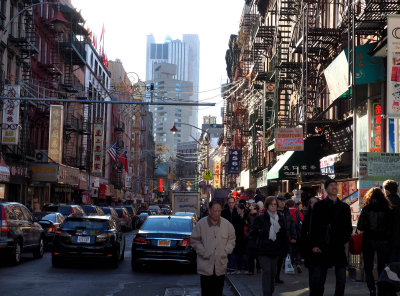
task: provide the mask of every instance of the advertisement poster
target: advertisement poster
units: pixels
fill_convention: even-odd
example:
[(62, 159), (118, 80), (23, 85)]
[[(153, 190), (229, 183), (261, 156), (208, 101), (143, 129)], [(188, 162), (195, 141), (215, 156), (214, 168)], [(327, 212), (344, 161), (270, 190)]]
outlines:
[(50, 160), (61, 164), (62, 158), (63, 136), (63, 105), (50, 105), (50, 116), (49, 137), (49, 141), (48, 156)]
[[(4, 100), (2, 130), (2, 145), (18, 145), (19, 135), (19, 117), (20, 101), (18, 100), (8, 99)], [(5, 85), (4, 90), (5, 96), (12, 97), (20, 97), (20, 86), (14, 85)]]
[(275, 147), (276, 151), (304, 151), (303, 130), (302, 126), (301, 128), (276, 128), (275, 131)]
[(396, 116), (400, 115), (400, 15), (388, 15), (387, 18), (387, 82), (387, 114), (390, 118), (390, 116)]
[(103, 138), (104, 140), (103, 133), (103, 123), (95, 123), (94, 126), (94, 139), (93, 160), (93, 167), (92, 172), (95, 173), (100, 174), (102, 173), (103, 159)]
[(240, 149), (229, 149), (229, 155), (228, 170), (228, 174), (239, 174), (240, 172), (241, 151)]

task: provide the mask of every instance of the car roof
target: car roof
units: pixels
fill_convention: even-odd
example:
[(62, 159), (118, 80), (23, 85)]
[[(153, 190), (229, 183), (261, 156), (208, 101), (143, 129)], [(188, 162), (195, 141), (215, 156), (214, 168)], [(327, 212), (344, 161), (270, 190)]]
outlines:
[(147, 218), (150, 219), (176, 219), (191, 220), (191, 217), (187, 216), (174, 216), (170, 215), (172, 216), (162, 215), (151, 215)]
[(109, 220), (111, 216), (109, 215), (89, 215), (91, 216), (83, 215), (71, 215), (66, 218), (68, 220)]

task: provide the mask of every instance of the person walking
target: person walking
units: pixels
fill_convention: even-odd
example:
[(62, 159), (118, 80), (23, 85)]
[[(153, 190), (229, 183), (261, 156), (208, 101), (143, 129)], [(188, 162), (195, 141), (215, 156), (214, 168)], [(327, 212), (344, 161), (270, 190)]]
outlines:
[(300, 210), (296, 208), (295, 201), (291, 199), (290, 199), (285, 202), (289, 211), (292, 216), (294, 222), (296, 234), (296, 238), (297, 238), (295, 243), (290, 243), (289, 246), (292, 263), (292, 265), (296, 267), (298, 273), (302, 273), (301, 264), (301, 257), (299, 249), (299, 242), (301, 238), (301, 232), (303, 220), (304, 219), (303, 215), (300, 211)]
[(391, 239), (389, 243), (389, 262), (391, 263), (400, 262), (400, 198), (398, 194), (397, 195), (398, 189), (398, 183), (393, 180), (386, 180), (383, 184), (387, 198), (389, 199), (391, 203), (393, 208), (392, 212), (393, 222), (392, 235)]
[(200, 275), (201, 293), (202, 296), (222, 296), (226, 270), (228, 261), (228, 254), (231, 254), (235, 246), (235, 231), (231, 223), (221, 217), (222, 206), (217, 201), (211, 201), (209, 205), (209, 215), (199, 220), (192, 232), (191, 239), (191, 243), (197, 254), (197, 271)]
[(337, 182), (333, 179), (328, 179), (324, 185), (328, 196), (323, 200), (316, 203), (312, 211), (310, 230), (310, 241), (314, 259), (316, 264), (310, 267), (311, 275), (310, 296), (320, 296), (324, 294), (324, 287), (328, 268), (335, 267), (336, 283), (335, 292), (334, 296), (344, 296), (346, 280), (346, 275), (347, 257), (345, 251), (345, 245), (349, 240), (353, 230), (351, 220), (351, 215), (350, 206), (337, 198), (338, 190)]
[(222, 210), (221, 217), (225, 218), (227, 220), (231, 223), (232, 223), (234, 217), (238, 215), (237, 210), (235, 206), (235, 200), (233, 197), (229, 197), (227, 201), (228, 207), (227, 207)]
[(387, 254), (388, 248), (388, 242), (391, 236), (392, 223), (391, 220), (391, 205), (390, 200), (386, 198), (382, 190), (378, 187), (375, 187), (368, 190), (363, 199), (362, 210), (356, 228), (363, 232), (362, 243), (362, 249), (366, 279), (367, 285), (371, 296), (377, 296), (373, 272), (375, 252), (377, 255), (377, 268), (378, 274), (381, 274), (385, 266), (388, 262), (388, 258)]
[(245, 206), (240, 202), (237, 206), (238, 215), (233, 218), (233, 224), (235, 231), (236, 240), (235, 247), (232, 254), (233, 258), (234, 266), (236, 273), (248, 274), (247, 257), (247, 246), (245, 238), (246, 233), (248, 229), (247, 219), (247, 215), (245, 211)]
[[(248, 265), (248, 270), (250, 275), (254, 275), (255, 262), (256, 260), (256, 266), (257, 270), (260, 270), (260, 267), (258, 258), (256, 254), (256, 249), (254, 246), (250, 246), (247, 244)], [(248, 218), (248, 227), (250, 231), (253, 225), (255, 220), (259, 214), (259, 207), (256, 203), (252, 203), (249, 208), (250, 210)], [(246, 233), (246, 238), (248, 242), (249, 236), (249, 231)]]
[(275, 278), (277, 270), (277, 262), (280, 251), (288, 242), (283, 215), (277, 211), (277, 198), (272, 196), (273, 197), (267, 197), (265, 201), (265, 206), (266, 210), (264, 214), (257, 216), (253, 224), (250, 229), (249, 236), (249, 244), (256, 249), (262, 271), (262, 286), (263, 296), (270, 296), (274, 293)]
[(262, 201), (264, 204), (265, 198), (261, 193), (260, 189), (257, 188), (255, 192), (255, 194), (254, 199), (256, 203), (260, 201)]
[[(278, 211), (284, 217), (285, 228), (287, 232), (288, 241), (291, 245), (296, 243), (297, 235), (293, 218), (289, 210), (286, 206), (286, 200), (281, 194), (277, 195)], [(277, 283), (284, 283), (280, 278), (280, 272), (286, 257), (289, 252), (289, 244), (285, 244), (285, 248), (282, 248), (277, 263), (277, 271), (275, 281)]]

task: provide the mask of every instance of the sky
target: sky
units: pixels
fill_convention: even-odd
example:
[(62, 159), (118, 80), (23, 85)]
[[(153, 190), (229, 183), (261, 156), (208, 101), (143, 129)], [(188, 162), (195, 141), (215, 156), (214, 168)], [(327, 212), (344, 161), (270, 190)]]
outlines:
[[(142, 80), (145, 80), (146, 62), (146, 35), (153, 34), (157, 43), (162, 43), (167, 35), (174, 39), (182, 39), (182, 34), (198, 34), (200, 41), (200, 62), (199, 101), (219, 103), (214, 107), (199, 107), (199, 124), (202, 124), (202, 117), (210, 114), (218, 117), (218, 123), (222, 122), (221, 115), (222, 99), (219, 95), (221, 83), (227, 83), (225, 56), (230, 35), (238, 33), (241, 13), (245, 2), (241, 0), (111, 0), (72, 0), (72, 4), (79, 10), (86, 21), (86, 26), (92, 30), (99, 41), (103, 25), (105, 30), (104, 39), (105, 52), (109, 60), (121, 59), (126, 72), (136, 72)], [(216, 90), (205, 92), (212, 89)]]

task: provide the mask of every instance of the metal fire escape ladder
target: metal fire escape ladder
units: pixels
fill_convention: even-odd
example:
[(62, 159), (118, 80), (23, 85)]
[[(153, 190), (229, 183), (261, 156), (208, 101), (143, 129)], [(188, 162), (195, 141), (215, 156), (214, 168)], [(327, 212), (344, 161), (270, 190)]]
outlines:
[(348, 96), (349, 110), (352, 110), (352, 100), (355, 96), (355, 74), (355, 50), (356, 46), (355, 33), (355, 24), (356, 20), (355, 5), (356, 5), (354, 0), (348, 0), (348, 11), (347, 9), (348, 15), (348, 72), (348, 83), (349, 81), (348, 89), (349, 87)]

